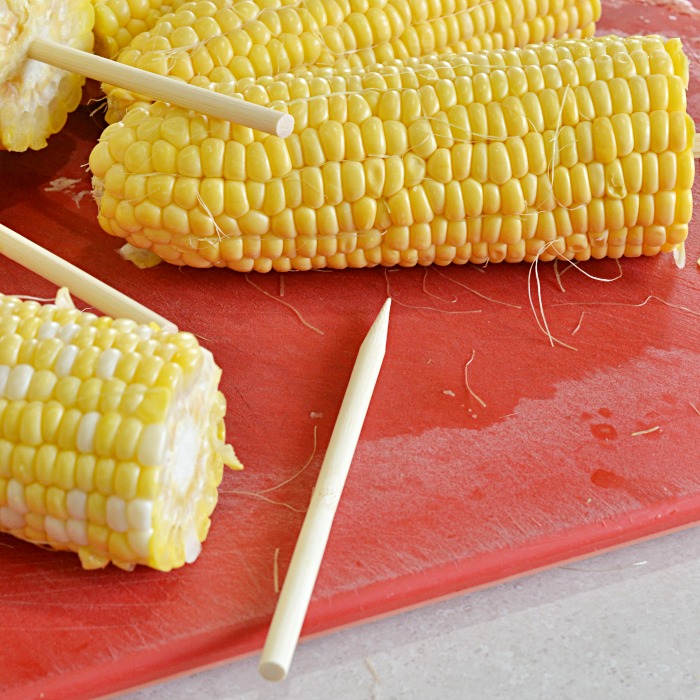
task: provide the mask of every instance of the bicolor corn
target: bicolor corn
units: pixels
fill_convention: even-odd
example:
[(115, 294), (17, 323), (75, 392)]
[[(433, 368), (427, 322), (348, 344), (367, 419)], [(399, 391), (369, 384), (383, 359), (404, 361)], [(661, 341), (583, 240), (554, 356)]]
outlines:
[(225, 399), (218, 389), (220, 371), (213, 359), (192, 334), (167, 332), (127, 320), (100, 316), (0, 294), (0, 530), (27, 541), (77, 553), (84, 568), (100, 568), (111, 562), (130, 571), (137, 563), (166, 571), (195, 560), (207, 535), (224, 464), (239, 466), (231, 447), (225, 444)]

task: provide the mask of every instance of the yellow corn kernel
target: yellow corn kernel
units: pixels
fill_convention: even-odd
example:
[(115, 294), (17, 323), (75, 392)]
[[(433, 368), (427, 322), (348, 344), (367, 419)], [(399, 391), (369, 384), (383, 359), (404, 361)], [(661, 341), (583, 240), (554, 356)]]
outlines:
[(489, 180), (497, 185), (504, 185), (512, 176), (512, 171), (510, 163), (510, 156), (506, 147), (502, 142), (489, 143), (488, 150)]
[(66, 495), (64, 490), (55, 486), (51, 486), (46, 489), (45, 496), (45, 505), (47, 514), (55, 518), (62, 520), (66, 520), (69, 516), (66, 504)]
[(11, 464), (12, 477), (20, 484), (29, 484), (34, 482), (35, 476), (35, 469), (34, 465), (36, 450), (32, 447), (24, 445), (17, 445), (12, 453)]

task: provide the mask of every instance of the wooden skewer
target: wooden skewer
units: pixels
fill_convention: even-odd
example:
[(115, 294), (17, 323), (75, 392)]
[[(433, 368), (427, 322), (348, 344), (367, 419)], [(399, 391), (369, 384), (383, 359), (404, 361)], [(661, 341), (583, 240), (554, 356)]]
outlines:
[(279, 681), (287, 675), (299, 637), (336, 511), (385, 353), (391, 300), (387, 299), (361, 346), (353, 370), (289, 567), (261, 656), (259, 670), (264, 679)]
[(38, 38), (32, 41), (27, 52), (29, 58), (112, 85), (117, 86), (180, 106), (284, 138), (292, 133), (294, 126), (293, 117), (264, 106), (251, 103), (186, 83), (142, 70), (47, 40)]
[(156, 323), (165, 330), (176, 332), (177, 328), (174, 324), (131, 298), (116, 290), (75, 266), (20, 235), (20, 234), (0, 223), (0, 253), (10, 259), (60, 287), (66, 287), (78, 297), (103, 312), (114, 317), (129, 318), (140, 323)]
[(693, 148), (693, 154), (696, 159), (700, 157), (700, 133), (696, 134), (695, 133)]

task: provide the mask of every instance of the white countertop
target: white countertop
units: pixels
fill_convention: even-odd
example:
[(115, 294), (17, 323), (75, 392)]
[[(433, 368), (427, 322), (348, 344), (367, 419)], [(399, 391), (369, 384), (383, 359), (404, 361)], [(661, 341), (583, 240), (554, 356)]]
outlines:
[(132, 700), (177, 700), (189, 698), (252, 700), (390, 700), (394, 698), (507, 700), (572, 700), (598, 698), (609, 700), (682, 700), (700, 697), (700, 527), (656, 539), (425, 607), (300, 644), (288, 679), (275, 685), (258, 676), (256, 656), (124, 696)]

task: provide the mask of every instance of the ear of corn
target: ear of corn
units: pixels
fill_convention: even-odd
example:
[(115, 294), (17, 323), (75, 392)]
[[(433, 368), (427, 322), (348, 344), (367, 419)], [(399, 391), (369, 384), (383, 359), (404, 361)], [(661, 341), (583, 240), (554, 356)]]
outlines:
[[(424, 0), (381, 0), (371, 3), (366, 0), (317, 0), (301, 4), (296, 0), (269, 0), (265, 2), (218, 0), (201, 0), (181, 5), (174, 14), (163, 17), (152, 31), (138, 35), (118, 57), (119, 61), (150, 71), (188, 81), (198, 78), (214, 82), (227, 82), (246, 77), (259, 77), (280, 74), (305, 66), (359, 67), (429, 54), (522, 46), (564, 36), (592, 36), (600, 13), (600, 0), (439, 0), (435, 2)], [(129, 92), (104, 86), (109, 98), (108, 122), (118, 120), (134, 97)]]
[(135, 106), (121, 122), (109, 126), (89, 158), (99, 202), (99, 224), (107, 231), (178, 265), (227, 267), (242, 271), (510, 261), (638, 256), (673, 250), (684, 242), (692, 209), (694, 124), (686, 112), (687, 63), (678, 40), (665, 41), (658, 37), (561, 40), (524, 49), (470, 53), (429, 63), (397, 62), (372, 69), (242, 80), (236, 86), (243, 98), (294, 114), (295, 132), (286, 140), (159, 104)]
[(62, 128), (69, 113), (79, 106), (84, 78), (26, 58), (28, 46), (34, 38), (40, 36), (77, 49), (92, 51), (94, 14), (91, 0), (16, 0), (10, 3), (0, 1), (0, 150), (20, 151), (45, 148), (47, 138)]
[(0, 295), (0, 529), (27, 541), (77, 553), (84, 568), (99, 568), (111, 562), (128, 571), (140, 563), (165, 571), (195, 560), (208, 531), (224, 463), (238, 466), (232, 449), (224, 444), (225, 399), (217, 390), (220, 372), (209, 352), (201, 348), (190, 333), (171, 334), (126, 320), (115, 320), (67, 308)]

